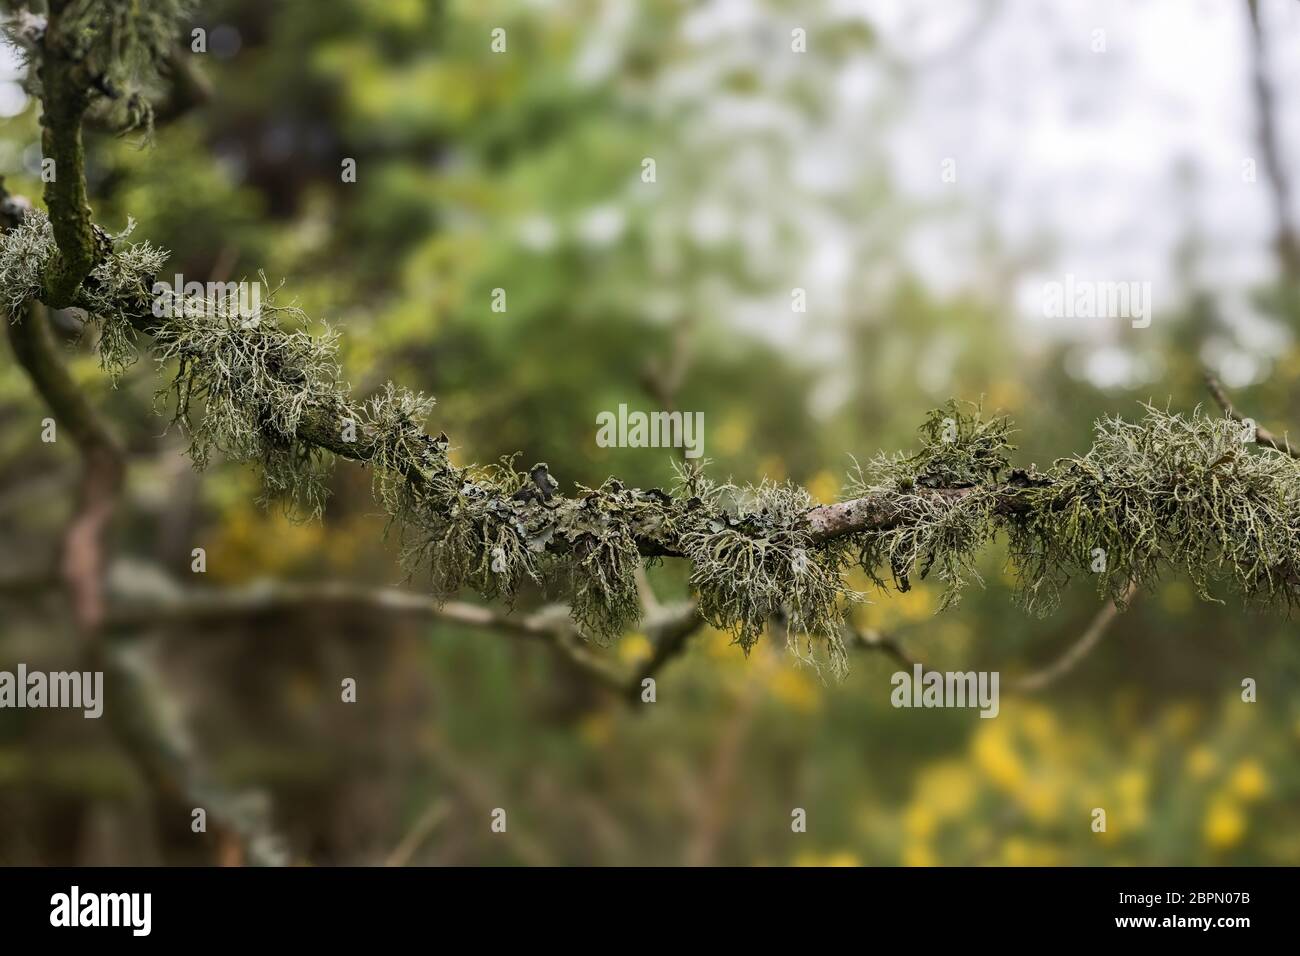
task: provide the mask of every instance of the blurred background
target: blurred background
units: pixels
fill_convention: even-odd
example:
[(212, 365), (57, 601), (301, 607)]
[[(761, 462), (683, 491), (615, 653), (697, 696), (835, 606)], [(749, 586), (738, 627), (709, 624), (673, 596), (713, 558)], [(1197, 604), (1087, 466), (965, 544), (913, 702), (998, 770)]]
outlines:
[[(614, 475), (645, 488), (672, 480), (670, 451), (596, 447), (595, 415), (619, 407), (703, 410), (710, 472), (742, 482), (788, 478), (833, 502), (855, 457), (911, 447), (926, 410), (956, 396), (1014, 416), (1023, 466), (1086, 450), (1096, 417), (1210, 403), (1201, 372), (1217, 373), (1241, 410), (1279, 433), (1300, 425), (1300, 266), (1292, 176), (1300, 148), (1300, 5), (1291, 0), (807, 0), (217, 1), (199, 8), (208, 49), (189, 58), (212, 86), (207, 101), (160, 118), (151, 142), (86, 133), (95, 220), (172, 250), (168, 272), (215, 282), (266, 275), (285, 298), (341, 330), (344, 374), (362, 396), (391, 380), (438, 397), (431, 428), (451, 435), (457, 461), (546, 461), (567, 491)], [(1300, 644), (1281, 615), (1198, 601), (1187, 581), (1169, 576), (1138, 596), (1089, 655), (1037, 691), (1010, 689), (1074, 647), (1102, 606), (1089, 581), (1075, 581), (1054, 614), (1032, 618), (1015, 607), (1002, 552), (984, 558), (985, 585), (939, 615), (937, 586), (868, 595), (854, 623), (933, 668), (1002, 672), (1001, 712), (893, 710), (888, 699), (896, 657), (862, 647), (843, 683), (796, 664), (771, 635), (747, 659), (726, 635), (701, 628), (659, 672), (656, 703), (627, 702), (553, 647), (505, 628), (381, 611), (360, 602), (262, 604), (227, 614), (117, 628), (117, 653), (158, 692), (156, 711), (180, 747), (189, 793), (142, 770), (111, 725), (71, 711), (0, 710), (0, 864), (242, 863), (262, 854), (301, 864), (1057, 865), (1300, 863)], [(407, 587), (365, 468), (338, 463), (323, 521), (257, 507), (258, 475), (222, 462), (195, 473), (153, 395), (163, 380), (144, 358), (114, 388), (64, 316), (73, 371), (130, 446), (127, 496), (113, 530), (114, 578), (135, 590), (238, 589), (263, 580)], [(0, 383), (0, 668), (78, 668), (77, 638), (61, 595), (45, 578), (74, 498), (78, 462), (69, 446), (40, 443), (41, 404), (11, 360)], [(39, 112), (9, 51), (0, 58), (0, 170), (12, 192), (40, 197)], [(1042, 289), (1067, 277), (1152, 283), (1153, 321), (1045, 318)], [(215, 825), (195, 835), (189, 813), (207, 787), (255, 820), (260, 849)], [(654, 652), (650, 634), (631, 633), (592, 654), (607, 668), (632, 669)], [(688, 597), (684, 568), (672, 561), (648, 570), (648, 590), (665, 606)], [(527, 617), (546, 597), (522, 594), (512, 617)], [(1107, 808), (1107, 832), (1092, 832), (1092, 807)], [(1245, 677), (1258, 681), (1258, 703), (1240, 701)], [(807, 833), (791, 832), (792, 809), (806, 809)], [(345, 677), (357, 680), (357, 702), (340, 702)]]

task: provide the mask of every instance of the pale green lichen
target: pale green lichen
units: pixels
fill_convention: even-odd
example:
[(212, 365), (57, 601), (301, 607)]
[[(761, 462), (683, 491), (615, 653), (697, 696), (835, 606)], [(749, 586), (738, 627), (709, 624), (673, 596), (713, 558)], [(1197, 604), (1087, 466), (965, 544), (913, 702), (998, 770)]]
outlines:
[[(175, 44), (180, 24), (191, 15), (196, 5), (193, 0), (68, 0), (57, 14), (57, 56), (76, 67), (87, 86), (86, 93), (106, 124), (119, 131), (151, 127), (153, 112), (147, 96), (159, 83), (160, 74)], [(32, 65), (42, 62), (48, 26), (44, 18), (26, 11), (18, 11), (6, 18), (3, 24), (4, 39), (17, 50), (23, 62)], [(38, 97), (42, 94), (39, 70), (27, 69), (27, 90)]]
[[(106, 237), (112, 249), (81, 285), (76, 301), (98, 332), (97, 348), (102, 367), (116, 379), (136, 358), (133, 328), (121, 305), (125, 301), (147, 301), (151, 282), (166, 261), (167, 253), (148, 243), (126, 243), (126, 239), (135, 227), (131, 220), (120, 234)], [(0, 304), (12, 322), (22, 316), (27, 303), (40, 297), (44, 288), (44, 277), (57, 251), (51, 223), (44, 210), (29, 210), (18, 225), (0, 234)]]
[(848, 668), (842, 633), (846, 606), (860, 598), (846, 583), (846, 543), (817, 545), (800, 525), (800, 517), (814, 504), (805, 490), (791, 484), (770, 482), (741, 488), (730, 484), (714, 484), (693, 473), (689, 489), (701, 497), (711, 515), (703, 525), (680, 535), (681, 550), (692, 563), (691, 585), (698, 591), (700, 612), (712, 626), (731, 632), (747, 654), (774, 618), (787, 621), (792, 651), (802, 659), (812, 660), (812, 640), (825, 640), (831, 669), (839, 676)]
[[(693, 564), (690, 578), (702, 616), (748, 651), (775, 620), (785, 625), (793, 653), (808, 660), (822, 641), (833, 672), (847, 667), (841, 635), (845, 611), (859, 596), (846, 583), (853, 564), (903, 590), (932, 575), (944, 584), (943, 608), (954, 602), (967, 581), (979, 582), (978, 556), (998, 534), (1006, 534), (1021, 601), (1037, 611), (1049, 610), (1072, 575), (1092, 574), (1102, 594), (1120, 601), (1132, 582), (1149, 584), (1170, 567), (1187, 574), (1206, 599), (1221, 582), (1251, 599), (1291, 604), (1300, 592), (1300, 461), (1249, 444), (1240, 423), (1196, 412), (1186, 417), (1148, 406), (1142, 421), (1102, 420), (1092, 449), (1041, 472), (1010, 469), (1011, 423), (955, 401), (927, 416), (916, 452), (876, 458), (850, 476), (846, 495), (871, 501), (872, 524), (828, 539), (815, 534), (807, 515), (814, 504), (805, 491), (786, 482), (744, 487), (709, 480), (699, 462), (683, 468), (674, 493), (628, 488), (613, 478), (566, 498), (543, 463), (521, 472), (510, 458), (482, 468), (452, 465), (446, 436), (430, 437), (423, 428), (434, 400), (390, 385), (356, 409), (341, 382), (334, 334), (312, 335), (300, 310), (275, 306), (273, 292), (255, 315), (241, 315), (232, 302), (180, 295), (163, 299), (164, 316), (149, 322), (161, 362), (174, 362), (174, 419), (189, 432), (194, 462), (203, 467), (214, 453), (262, 465), (268, 495), (292, 499), (314, 514), (322, 507), (329, 450), (359, 458), (373, 467), (375, 492), (401, 535), (408, 567), (427, 572), (434, 591), (444, 597), (466, 588), (511, 602), (526, 587), (565, 594), (577, 625), (593, 640), (605, 641), (631, 628), (641, 616), (636, 573), (647, 555), (681, 554)], [(76, 295), (100, 327), (100, 352), (106, 368), (120, 369), (130, 357), (132, 333), (165, 254), (145, 244), (124, 244), (122, 234)], [(39, 295), (54, 248), (48, 220), (36, 212), (0, 239), (0, 302), (11, 314)]]
[[(314, 336), (306, 329), (307, 319), (296, 306), (277, 307), (272, 291), (254, 316), (244, 316), (208, 301), (203, 308), (175, 308), (157, 338), (159, 361), (177, 363), (172, 383), (159, 393), (174, 400), (173, 420), (190, 435), (190, 454), (197, 467), (205, 467), (215, 449), (233, 460), (259, 463), (263, 468), (265, 499), (294, 502), (311, 514), (319, 514), (326, 495), (325, 483), (332, 458), (319, 447), (302, 441), (297, 434), (299, 422), (311, 409), (345, 407), (337, 359), (337, 336), (331, 329)], [(282, 317), (294, 321), (299, 327), (288, 331), (280, 325)]]
[(1087, 454), (1057, 461), (1049, 482), (1018, 492), (1020, 508), (1006, 520), (1012, 556), (1026, 603), (1043, 611), (1054, 607), (1061, 587), (1074, 574), (1095, 574), (1101, 593), (1120, 600), (1130, 581), (1151, 584), (1165, 567), (1186, 573), (1203, 599), (1216, 600), (1211, 589), (1221, 583), (1248, 599), (1295, 602), (1300, 573), (1300, 462), (1283, 453), (1256, 445), (1239, 422), (1196, 412), (1186, 417), (1147, 405), (1145, 417), (1135, 424), (1111, 417), (1098, 423), (1095, 445)]
[(846, 486), (847, 498), (875, 496), (887, 501), (897, 516), (891, 527), (858, 536), (859, 563), (880, 587), (886, 586), (882, 574), (887, 572), (898, 590), (909, 591), (913, 577), (925, 579), (933, 573), (945, 584), (941, 609), (956, 603), (965, 584), (972, 580), (983, 583), (975, 561), (995, 530), (992, 510), (998, 478), (1009, 467), (1011, 425), (1006, 417), (985, 418), (979, 406), (953, 401), (930, 412), (920, 430), (922, 447), (912, 454), (879, 455), (864, 467), (855, 463)]
[(56, 251), (51, 223), (43, 211), (30, 210), (17, 225), (0, 233), (0, 301), (10, 322), (22, 317), (27, 303), (41, 295), (44, 273)]

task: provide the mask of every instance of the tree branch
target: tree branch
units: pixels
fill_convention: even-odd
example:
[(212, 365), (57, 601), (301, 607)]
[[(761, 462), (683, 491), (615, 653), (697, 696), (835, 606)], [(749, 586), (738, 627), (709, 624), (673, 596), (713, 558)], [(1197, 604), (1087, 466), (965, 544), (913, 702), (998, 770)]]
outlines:
[(626, 698), (639, 697), (641, 680), (658, 672), (684, 645), (685, 641), (702, 623), (693, 604), (676, 605), (648, 617), (643, 626), (656, 650), (648, 662), (629, 676), (592, 650), (570, 621), (566, 607), (553, 604), (528, 615), (506, 614), (484, 606), (457, 601), (440, 601), (432, 597), (395, 588), (378, 588), (344, 582), (297, 583), (267, 580), (241, 587), (181, 589), (170, 584), (144, 595), (133, 594), (118, 575), (117, 598), (105, 626), (115, 632), (130, 632), (145, 628), (216, 623), (272, 613), (295, 613), (310, 609), (362, 609), (370, 613), (409, 616), (500, 633), (545, 644), (598, 685)]
[(1137, 590), (1135, 585), (1130, 584), (1121, 600), (1109, 602), (1098, 611), (1077, 641), (1073, 644), (1056, 660), (1045, 668), (1025, 676), (1014, 682), (1010, 688), (1014, 691), (1024, 693), (1036, 693), (1050, 686), (1071, 671), (1095, 649), (1123, 608), (1136, 596)]
[[(1206, 372), (1204, 377), (1207, 388), (1216, 403), (1228, 417), (1243, 424), (1247, 419), (1237, 412), (1218, 379), (1211, 373)], [(1256, 424), (1254, 428), (1254, 438), (1256, 443), (1288, 455), (1294, 458), (1300, 459), (1300, 449), (1292, 449), (1286, 436), (1280, 438), (1273, 432)]]
[(46, 181), (44, 197), (54, 229), (59, 252), (44, 278), (44, 303), (55, 309), (70, 307), (84, 279), (109, 251), (105, 237), (94, 229), (87, 195), (81, 125), (91, 98), (92, 78), (77, 52), (79, 41), (75, 24), (65, 24), (63, 15), (68, 5), (66, 0), (51, 1), (48, 19), (41, 42), (42, 113), (41, 117), (43, 158), (54, 161), (53, 176)]
[(1266, 173), (1272, 188), (1274, 200), (1273, 206), (1276, 218), (1274, 248), (1282, 267), (1284, 277), (1292, 283), (1300, 279), (1300, 243), (1291, 222), (1291, 186), (1276, 127), (1274, 95), (1267, 76), (1267, 50), (1258, 7), (1258, 0), (1247, 0), (1250, 27), (1252, 82), (1259, 145), (1263, 153)]

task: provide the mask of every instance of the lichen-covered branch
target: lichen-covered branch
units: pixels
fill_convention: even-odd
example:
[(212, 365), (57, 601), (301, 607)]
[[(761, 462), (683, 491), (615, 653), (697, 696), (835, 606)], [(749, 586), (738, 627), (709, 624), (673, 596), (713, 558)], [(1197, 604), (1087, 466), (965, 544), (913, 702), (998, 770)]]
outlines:
[[(155, 356), (172, 368), (169, 394), (175, 421), (189, 432), (197, 464), (215, 452), (263, 467), (269, 495), (321, 507), (326, 469), (336, 455), (371, 466), (377, 495), (390, 513), (412, 568), (426, 572), (439, 596), (465, 589), (509, 600), (527, 583), (564, 595), (583, 633), (598, 639), (617, 635), (641, 617), (635, 575), (642, 559), (678, 556), (691, 560), (702, 618), (751, 647), (773, 615), (788, 615), (794, 633), (825, 643), (833, 669), (844, 667), (840, 622), (845, 605), (857, 599), (846, 578), (855, 565), (903, 590), (931, 574), (944, 584), (946, 605), (977, 575), (978, 554), (999, 533), (1007, 537), (1025, 605), (1043, 611), (1053, 608), (1061, 586), (1073, 575), (1093, 576), (1103, 594), (1121, 601), (1128, 581), (1151, 582), (1164, 567), (1182, 570), (1208, 599), (1220, 582), (1249, 597), (1290, 604), (1300, 579), (1300, 463), (1282, 453), (1249, 445), (1234, 420), (1147, 408), (1142, 421), (1103, 420), (1093, 449), (1042, 470), (1012, 468), (1011, 422), (953, 402), (929, 415), (916, 452), (879, 457), (854, 472), (846, 501), (818, 506), (800, 489), (786, 484), (739, 488), (684, 469), (671, 490), (629, 488), (615, 478), (566, 496), (544, 464), (522, 471), (507, 460), (486, 467), (453, 465), (447, 437), (423, 431), (433, 401), (391, 386), (365, 402), (354, 401), (342, 384), (332, 333), (312, 335), (305, 315), (269, 302), (253, 320), (232, 316), (222, 303), (182, 300), (156, 317), (148, 290), (162, 254), (148, 246), (119, 240), (76, 297), (102, 330), (100, 349), (110, 371), (126, 365), (135, 332), (152, 335)], [(0, 248), (0, 273), (35, 296), (57, 240), (43, 216), (34, 211)]]
[[(559, 594), (583, 634), (598, 641), (618, 635), (641, 617), (636, 578), (644, 559), (687, 558), (701, 618), (750, 648), (775, 616), (787, 622), (801, 657), (822, 646), (835, 672), (845, 668), (843, 609), (859, 598), (847, 581), (853, 567), (903, 590), (931, 575), (944, 584), (944, 606), (956, 602), (965, 583), (979, 580), (978, 556), (995, 537), (1005, 534), (1024, 605), (1044, 612), (1054, 606), (1061, 587), (1075, 574), (1094, 577), (1102, 594), (1121, 603), (1130, 581), (1149, 584), (1166, 568), (1187, 573), (1207, 599), (1223, 584), (1249, 598), (1289, 605), (1300, 593), (1300, 461), (1247, 443), (1233, 419), (1147, 408), (1140, 422), (1100, 421), (1094, 447), (1042, 470), (1013, 468), (1010, 421), (955, 402), (930, 413), (914, 453), (879, 456), (853, 473), (847, 500), (818, 505), (798, 486), (769, 483), (750, 488), (716, 483), (694, 468), (683, 468), (673, 488), (637, 490), (614, 478), (566, 495), (543, 463), (521, 471), (510, 458), (487, 466), (457, 466), (449, 457), (449, 438), (424, 431), (433, 400), (390, 385), (363, 402), (350, 395), (338, 366), (333, 332), (316, 330), (300, 311), (270, 299), (253, 315), (241, 314), (233, 302), (151, 293), (164, 253), (91, 228), (82, 185), (63, 185), (68, 193), (6, 233), (0, 251), (0, 301), (17, 321), (32, 300), (82, 307), (98, 330), (102, 365), (115, 375), (134, 359), (138, 335), (152, 337), (152, 353), (171, 377), (162, 391), (199, 467), (215, 454), (261, 466), (268, 497), (295, 502), (311, 514), (323, 507), (326, 472), (336, 457), (366, 464), (412, 569), (427, 575), (439, 598), (466, 589), (509, 601), (526, 585)], [(81, 95), (88, 88), (116, 102), (114, 77), (159, 67), (170, 48), (166, 28), (184, 4), (168, 0), (137, 24), (135, 3), (74, 1), (56, 5), (39, 52), (57, 51), (64, 84), (42, 90), (46, 110), (81, 179), (80, 142), (70, 134), (84, 112)], [(50, 40), (76, 19), (78, 42)], [(86, 255), (88, 228), (98, 244)]]

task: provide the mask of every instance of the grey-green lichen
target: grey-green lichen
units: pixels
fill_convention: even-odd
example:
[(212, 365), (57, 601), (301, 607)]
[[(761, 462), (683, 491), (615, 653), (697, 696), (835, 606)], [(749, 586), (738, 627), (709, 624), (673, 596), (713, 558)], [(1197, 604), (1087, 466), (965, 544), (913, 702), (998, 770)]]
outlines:
[(815, 504), (805, 490), (788, 483), (764, 482), (760, 485), (740, 487), (727, 483), (717, 485), (695, 472), (687, 477), (691, 495), (702, 502), (708, 517), (680, 535), (681, 550), (693, 565), (691, 584), (698, 594), (701, 613), (712, 626), (733, 632), (736, 642), (748, 653), (774, 618), (786, 621), (792, 638), (791, 649), (800, 658), (812, 659), (812, 638), (825, 639), (831, 669), (840, 676), (848, 667), (841, 635), (846, 606), (860, 598), (847, 584), (848, 541), (817, 545), (799, 519)]
[(930, 412), (920, 429), (921, 446), (914, 454), (879, 455), (864, 466), (855, 463), (845, 490), (849, 498), (875, 496), (888, 500), (897, 516), (891, 527), (858, 536), (858, 561), (879, 587), (885, 587), (885, 572), (900, 591), (909, 591), (913, 577), (927, 578), (933, 571), (945, 585), (941, 609), (955, 604), (968, 580), (982, 581), (975, 561), (996, 530), (993, 511), (998, 498), (998, 479), (1009, 467), (1011, 425), (1006, 417), (985, 418), (979, 406), (953, 401)]
[[(196, 3), (189, 0), (65, 0), (56, 14), (57, 35), (51, 45), (46, 36), (49, 25), (42, 16), (21, 10), (4, 19), (3, 35), (26, 63), (39, 64), (48, 55), (56, 56), (76, 71), (77, 81), (90, 105), (110, 127), (119, 131), (151, 127), (153, 113), (148, 98), (175, 44), (178, 25), (191, 15)], [(33, 68), (26, 71), (29, 92), (42, 97), (41, 72)]]
[(1059, 590), (1072, 574), (1096, 575), (1100, 592), (1120, 600), (1130, 582), (1151, 583), (1165, 567), (1187, 574), (1202, 598), (1214, 601), (1213, 587), (1219, 583), (1248, 599), (1291, 605), (1300, 594), (1300, 461), (1273, 449), (1258, 447), (1243, 425), (1229, 418), (1207, 416), (1198, 409), (1187, 417), (1147, 405), (1139, 423), (1110, 418), (1097, 423), (1095, 444), (1086, 454), (1057, 461), (1048, 482), (1036, 482), (1018, 492), (1019, 508), (1004, 521), (1011, 543), (1011, 555), (1026, 603), (1047, 610), (1054, 606)]
[[(98, 330), (97, 348), (103, 368), (116, 377), (136, 359), (133, 331), (129, 319), (122, 311), (123, 301), (146, 301), (150, 284), (167, 259), (167, 253), (147, 242), (129, 243), (125, 241), (134, 228), (134, 221), (130, 221), (121, 233), (104, 237), (112, 250), (91, 272), (78, 291), (77, 304), (87, 315), (90, 326)], [(0, 234), (0, 306), (10, 321), (16, 321), (23, 315), (27, 302), (40, 297), (44, 289), (43, 280), (57, 253), (53, 229), (46, 212), (40, 210), (29, 210), (18, 225)]]
[(204, 468), (215, 450), (233, 460), (258, 463), (262, 467), (266, 499), (297, 502), (310, 514), (319, 514), (326, 496), (325, 483), (332, 457), (317, 445), (303, 441), (297, 431), (308, 410), (347, 407), (337, 356), (337, 334), (327, 328), (313, 336), (308, 319), (296, 306), (277, 306), (272, 290), (254, 314), (246, 316), (222, 303), (193, 297), (169, 304), (165, 323), (154, 336), (160, 363), (174, 363), (172, 382), (159, 393), (173, 402), (173, 422), (183, 427), (190, 436), (190, 454), (196, 465)]

